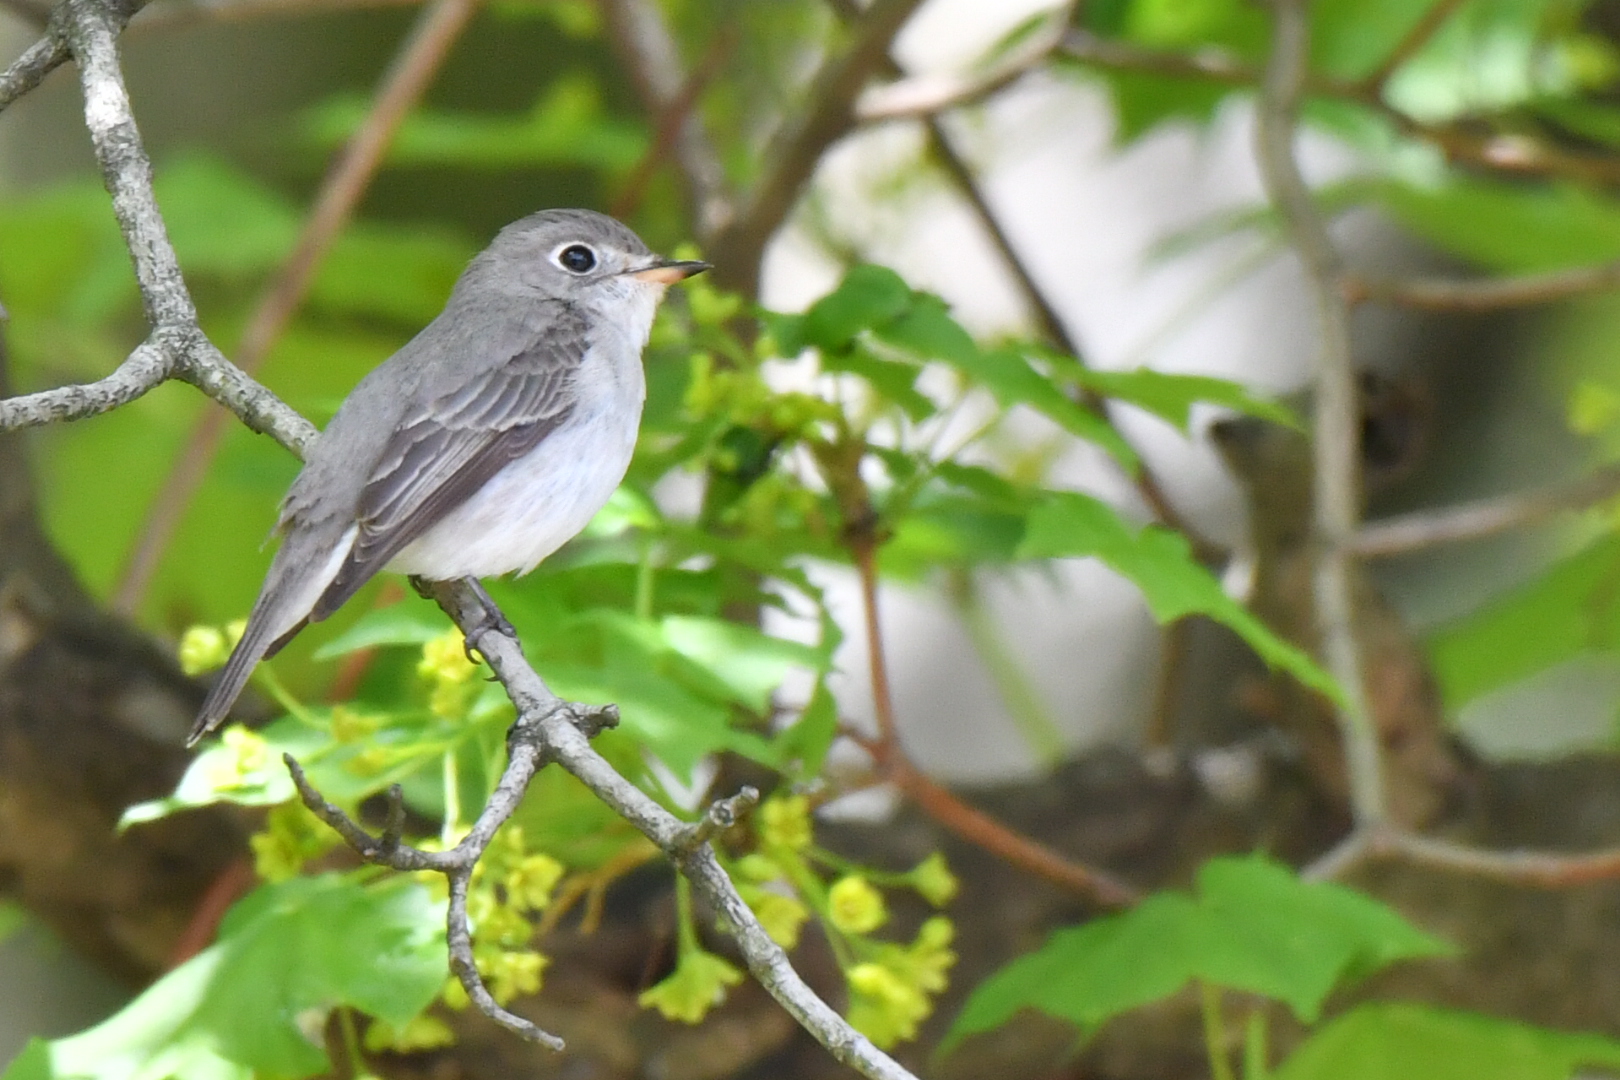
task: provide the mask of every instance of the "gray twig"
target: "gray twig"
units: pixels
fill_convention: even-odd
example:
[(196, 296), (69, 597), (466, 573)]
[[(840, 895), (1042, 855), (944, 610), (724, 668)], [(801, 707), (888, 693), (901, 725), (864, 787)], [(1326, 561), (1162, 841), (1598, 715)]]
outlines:
[(1429, 547), (1484, 538), (1540, 521), (1559, 512), (1583, 509), (1620, 496), (1620, 468), (1606, 468), (1579, 480), (1550, 489), (1476, 501), (1452, 507), (1415, 512), (1365, 524), (1347, 544), (1350, 553), (1364, 558), (1386, 556)]
[(1352, 810), (1358, 823), (1379, 822), (1385, 817), (1379, 740), (1366, 698), (1359, 644), (1354, 636), (1350, 557), (1345, 544), (1355, 532), (1359, 515), (1359, 433), (1356, 382), (1352, 363), (1348, 306), (1342, 286), (1343, 265), (1293, 154), (1300, 104), (1307, 74), (1309, 24), (1305, 0), (1275, 0), (1273, 40), (1258, 103), (1257, 154), (1266, 190), (1301, 261), (1316, 308), (1320, 338), (1314, 406), (1314, 526), (1319, 548), (1314, 577), (1316, 617), (1324, 658), (1345, 695), (1338, 712), (1350, 782)]
[(476, 1009), (524, 1039), (558, 1051), (565, 1048), (563, 1040), (501, 1006), (486, 987), (476, 965), (467, 910), (467, 894), (472, 872), (499, 828), (512, 815), (539, 762), (540, 746), (530, 742), (513, 747), (506, 774), (467, 837), (447, 852), (426, 852), (398, 841), (397, 785), (391, 792), (390, 819), (381, 838), (374, 838), (339, 808), (326, 800), (309, 782), (298, 762), (289, 753), (282, 756), (305, 807), (340, 834), (365, 861), (403, 871), (433, 870), (444, 874), (450, 887), (446, 923), (449, 964)]
[(31, 46), (0, 75), (0, 111), (39, 85), (49, 73), (66, 61), (70, 54), (62, 34), (49, 29), (45, 36)]
[(1484, 278), (1473, 280), (1437, 278), (1388, 279), (1352, 277), (1345, 281), (1346, 294), (1352, 302), (1380, 302), (1433, 311), (1477, 312), (1550, 303), (1571, 297), (1620, 286), (1620, 260), (1590, 266), (1503, 278)]

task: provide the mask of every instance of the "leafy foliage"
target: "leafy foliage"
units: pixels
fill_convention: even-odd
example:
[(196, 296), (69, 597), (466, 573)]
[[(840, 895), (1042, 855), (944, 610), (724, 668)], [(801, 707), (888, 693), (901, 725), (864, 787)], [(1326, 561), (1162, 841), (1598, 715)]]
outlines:
[(322, 874), (263, 886), (236, 906), (221, 927), (216, 943), (158, 981), (115, 1017), (81, 1033), (48, 1043), (36, 1040), (6, 1071), (7, 1080), (43, 1080), (50, 1077), (93, 1077), (99, 1080), (127, 1080), (136, 1076), (293, 1078), (313, 1075), (330, 1067), (320, 1035), (333, 1008), (355, 1007), (403, 1028), (430, 1003), (444, 982), (443, 900), (434, 900), (424, 887), (404, 879), (366, 885), (349, 876)]
[(1129, 911), (1055, 933), (1043, 947), (1010, 963), (977, 987), (954, 1024), (946, 1044), (1001, 1025), (1022, 1008), (1031, 1007), (1089, 1030), (1126, 1011), (1172, 995), (1195, 980), (1280, 1000), (1304, 1021), (1316, 1020), (1329, 993), (1342, 982), (1353, 981), (1401, 959), (1450, 954), (1448, 945), (1414, 928), (1389, 909), (1340, 885), (1300, 882), (1289, 870), (1261, 857), (1214, 859), (1200, 870), (1196, 897), (1174, 892), (1157, 893)]

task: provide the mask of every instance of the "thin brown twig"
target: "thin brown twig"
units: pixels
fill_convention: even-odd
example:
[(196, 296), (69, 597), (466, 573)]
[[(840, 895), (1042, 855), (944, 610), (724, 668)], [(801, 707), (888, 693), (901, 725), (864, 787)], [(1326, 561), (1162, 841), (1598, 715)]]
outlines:
[(1007, 54), (980, 72), (909, 76), (902, 73), (894, 82), (865, 89), (856, 103), (855, 114), (858, 121), (865, 123), (889, 120), (930, 118), (951, 109), (981, 101), (1019, 80), (1044, 63), (1062, 42), (1077, 0), (1070, 1), (1047, 15), (1043, 26)]
[[(352, 216), (383, 159), (401, 123), (421, 97), (478, 8), (480, 0), (439, 0), (423, 12), (383, 79), (367, 117), (328, 172), (291, 255), (261, 297), (236, 349), (238, 366), (250, 376), (260, 368), (304, 298), (322, 259)], [(209, 407), (193, 428), (147, 513), (120, 576), (110, 606), (126, 615), (139, 609), (173, 537), (210, 468), (230, 424), (226, 410)]]
[(1368, 862), (1398, 860), (1418, 866), (1484, 878), (1527, 887), (1550, 889), (1569, 888), (1620, 877), (1620, 847), (1582, 853), (1568, 853), (1527, 850), (1493, 850), (1410, 832), (1385, 824), (1356, 830), (1332, 850), (1300, 873), (1308, 880), (1333, 880)]
[(1470, 312), (1479, 312), (1549, 303), (1620, 286), (1620, 260), (1590, 266), (1503, 278), (1468, 280), (1437, 278), (1385, 279), (1354, 276), (1347, 277), (1344, 284), (1346, 298), (1350, 303), (1381, 302), (1424, 310)]
[[(682, 70), (678, 46), (659, 6), (650, 0), (598, 0), (609, 38), (621, 58), (621, 65), (633, 84), (649, 117), (658, 119), (660, 131), (654, 147), (664, 138), (663, 125), (666, 118), (675, 121), (669, 136), (687, 191), (691, 219), (700, 241), (706, 245), (714, 235), (730, 223), (736, 210), (722, 162), (695, 107), (698, 95), (716, 73), (729, 47), (721, 48), (730, 34), (723, 29), (710, 47), (716, 70), (703, 77), (688, 77)], [(700, 75), (709, 64), (708, 57), (698, 66)], [(691, 102), (681, 103), (689, 93)]]
[(1266, 191), (1300, 260), (1314, 302), (1320, 338), (1314, 401), (1314, 533), (1320, 545), (1313, 576), (1316, 621), (1323, 655), (1344, 696), (1337, 709), (1350, 783), (1351, 808), (1357, 823), (1381, 822), (1386, 815), (1380, 744), (1366, 696), (1360, 647), (1354, 632), (1350, 558), (1344, 544), (1356, 531), (1360, 505), (1359, 406), (1351, 352), (1349, 313), (1341, 285), (1342, 263), (1296, 160), (1294, 146), (1308, 63), (1309, 27), (1306, 0), (1275, 0), (1272, 48), (1258, 102), (1257, 155)]
[(1346, 549), (1358, 558), (1383, 557), (1431, 547), (1480, 539), (1536, 523), (1561, 512), (1581, 510), (1620, 496), (1620, 467), (1608, 467), (1577, 481), (1546, 490), (1509, 495), (1435, 510), (1422, 511), (1367, 523), (1350, 539)]
[(875, 540), (857, 529), (847, 541), (860, 580), (877, 735), (876, 739), (845, 731), (871, 755), (877, 771), (943, 827), (1014, 866), (1109, 907), (1129, 906), (1140, 898), (1140, 893), (1104, 872), (1084, 865), (1014, 830), (967, 803), (918, 769), (904, 752), (896, 723), (878, 607)]
[(1362, 85), (1369, 95), (1381, 97), (1387, 84), (1396, 71), (1415, 55), (1430, 41), (1443, 25), (1468, 0), (1434, 0), (1422, 16), (1379, 66), (1364, 79)]
[[(1475, 131), (1456, 124), (1440, 126), (1425, 124), (1394, 107), (1359, 83), (1308, 75), (1302, 80), (1302, 90), (1310, 95), (1349, 102), (1367, 107), (1389, 122), (1400, 134), (1435, 145), (1450, 161), (1514, 175), (1564, 178), (1604, 184), (1620, 182), (1620, 159), (1610, 154), (1580, 152), (1554, 146), (1518, 133), (1503, 134)], [(1255, 87), (1262, 79), (1262, 72), (1243, 62), (1216, 51), (1190, 53), (1153, 49), (1072, 29), (1054, 55), (1100, 67), (1215, 82), (1232, 86)]]
[(679, 144), (683, 133), (687, 128), (702, 94), (717, 76), (734, 49), (737, 39), (736, 27), (728, 25), (720, 29), (712, 38), (699, 64), (686, 79), (678, 94), (661, 108), (656, 118), (653, 141), (627, 177), (609, 209), (610, 215), (622, 219), (630, 218), (639, 207), (659, 166)]
[(922, 0), (871, 0), (852, 26), (850, 46), (826, 61), (812, 81), (805, 110), (789, 119), (764, 152), (766, 171), (731, 220), (708, 244), (719, 285), (752, 298), (758, 295), (760, 266), (766, 245), (788, 215), (828, 148), (854, 128), (854, 100), (887, 58), (891, 44)]

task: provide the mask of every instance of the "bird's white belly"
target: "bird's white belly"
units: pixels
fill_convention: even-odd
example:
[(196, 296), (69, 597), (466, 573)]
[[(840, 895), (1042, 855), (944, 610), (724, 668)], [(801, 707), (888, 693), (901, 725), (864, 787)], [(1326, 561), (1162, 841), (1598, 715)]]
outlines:
[(494, 576), (514, 571), (525, 573), (580, 532), (605, 503), (625, 475), (634, 449), (640, 418), (639, 402), (632, 408), (603, 409), (583, 418), (577, 413), (525, 456), (504, 467), (474, 495), (397, 554), (389, 563), (389, 569), (435, 580)]

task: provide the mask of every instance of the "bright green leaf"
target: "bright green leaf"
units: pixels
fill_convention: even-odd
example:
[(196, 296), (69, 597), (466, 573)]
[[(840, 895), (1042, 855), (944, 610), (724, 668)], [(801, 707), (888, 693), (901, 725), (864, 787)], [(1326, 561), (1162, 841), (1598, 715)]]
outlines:
[(262, 886), (236, 905), (221, 925), (217, 943), (159, 980), (112, 1018), (76, 1035), (32, 1047), (7, 1070), (6, 1080), (46, 1077), (134, 1080), (143, 1077), (180, 1077), (189, 1080), (281, 1080), (313, 1075), (330, 1067), (317, 1038), (330, 1009), (351, 1006), (400, 1027), (431, 1003), (445, 979), (444, 901), (432, 899), (426, 886), (404, 878), (369, 886), (336, 874)]
[(1141, 408), (1156, 415), (1187, 433), (1193, 404), (1200, 402), (1224, 407), (1291, 427), (1300, 427), (1299, 419), (1281, 403), (1256, 396), (1240, 383), (1214, 377), (1167, 373), (1145, 368), (1123, 371), (1101, 371), (1073, 364), (1064, 370), (1065, 377), (1100, 394)]
[(834, 291), (816, 301), (805, 313), (798, 329), (804, 343), (832, 351), (844, 350), (860, 332), (894, 319), (911, 306), (913, 293), (897, 273), (882, 266), (859, 265), (852, 268)]
[(1554, 565), (1539, 578), (1441, 628), (1428, 639), (1429, 655), (1447, 707), (1454, 710), (1479, 696), (1586, 653), (1620, 648), (1620, 537), (1611, 536)]
[(1095, 498), (1077, 493), (1054, 494), (1031, 513), (1026, 535), (1017, 552), (1021, 558), (1096, 557), (1138, 586), (1156, 620), (1163, 624), (1190, 614), (1204, 614), (1234, 629), (1269, 664), (1288, 672), (1304, 684), (1338, 701), (1341, 695), (1336, 683), (1307, 653), (1276, 635), (1236, 600), (1226, 594), (1217, 579), (1195, 559), (1184, 535), (1157, 525), (1138, 528), (1127, 523), (1115, 510)]
[(1568, 1080), (1586, 1067), (1620, 1068), (1620, 1042), (1600, 1035), (1563, 1033), (1483, 1015), (1411, 1003), (1385, 1002), (1363, 1004), (1316, 1031), (1272, 1076), (1274, 1080), (1385, 1080), (1399, 1076), (1426, 1080)]
[(1074, 1023), (1088, 1033), (1116, 1015), (1172, 995), (1196, 979), (1281, 1000), (1307, 1021), (1315, 1019), (1329, 991), (1400, 959), (1450, 954), (1449, 946), (1411, 927), (1392, 910), (1341, 885), (1301, 881), (1292, 871), (1261, 856), (1214, 858), (1200, 871), (1196, 898), (1177, 892), (1156, 893), (1128, 911), (1054, 933), (1040, 949), (1012, 961), (976, 987), (945, 1039), (946, 1047), (968, 1035), (998, 1027), (1025, 1007)]

